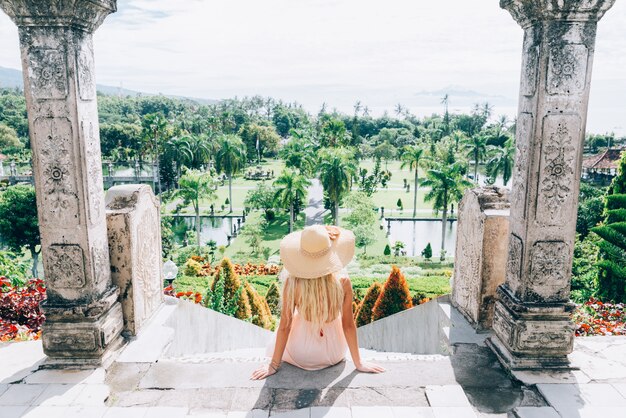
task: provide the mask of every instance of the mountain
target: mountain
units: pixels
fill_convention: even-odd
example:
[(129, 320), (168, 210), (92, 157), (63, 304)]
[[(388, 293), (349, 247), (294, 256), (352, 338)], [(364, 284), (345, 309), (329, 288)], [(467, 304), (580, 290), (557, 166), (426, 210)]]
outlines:
[[(0, 88), (23, 88), (23, 81), (22, 72), (19, 70), (3, 67), (0, 66)], [(159, 95), (154, 93), (148, 93), (131, 90), (119, 87), (97, 84), (97, 91), (103, 94), (108, 95), (135, 96), (154, 96)], [(218, 100), (195, 98), (183, 96), (171, 95), (164, 95), (167, 97), (178, 99), (190, 100), (202, 104), (214, 104), (219, 102)]]

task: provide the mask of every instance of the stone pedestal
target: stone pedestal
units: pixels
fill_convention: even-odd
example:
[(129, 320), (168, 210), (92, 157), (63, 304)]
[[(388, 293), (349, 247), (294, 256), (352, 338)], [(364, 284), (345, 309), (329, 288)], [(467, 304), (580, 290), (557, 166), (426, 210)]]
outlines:
[(121, 291), (120, 297), (123, 313), (125, 334), (136, 335), (144, 323), (148, 320), (161, 304), (163, 300), (163, 288), (159, 204), (149, 185), (121, 185), (109, 188), (105, 198), (107, 213), (108, 236), (110, 252), (112, 281)]
[(597, 23), (608, 9), (614, 4), (614, 0), (553, 1), (549, 0), (501, 0), (501, 4), (524, 29), (522, 69), (516, 136), (516, 157), (511, 198), (510, 235), (505, 285), (499, 287), (493, 326), (495, 334), (489, 344), (506, 367), (513, 369), (526, 369), (569, 366), (567, 356), (573, 349), (574, 328), (569, 318), (573, 306), (569, 301), (571, 272), (583, 147)]
[(477, 330), (490, 329), (492, 325), (496, 288), (505, 281), (505, 270), (508, 251), (509, 221), (509, 198), (507, 189), (494, 186), (467, 190), (459, 205), (453, 286), (452, 293), (452, 302)]
[(47, 2), (35, 0), (0, 0), (0, 6), (18, 26), (31, 145), (33, 153), (33, 175), (35, 180), (44, 269), (47, 288), (47, 299), (42, 305), (47, 318), (43, 331), (43, 347), (52, 364), (99, 365), (117, 347), (121, 346), (122, 310), (118, 300), (118, 289), (111, 283), (102, 176), (92, 34), (108, 14), (116, 10), (116, 2), (112, 0), (82, 0)]

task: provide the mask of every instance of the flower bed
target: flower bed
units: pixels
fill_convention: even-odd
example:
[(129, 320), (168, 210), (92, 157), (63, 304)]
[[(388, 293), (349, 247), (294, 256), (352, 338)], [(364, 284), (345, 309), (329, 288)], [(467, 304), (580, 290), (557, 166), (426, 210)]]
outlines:
[(575, 336), (597, 336), (626, 335), (626, 304), (604, 303), (598, 300), (593, 298), (578, 307), (573, 316), (576, 327)]
[(46, 298), (46, 289), (43, 281), (38, 279), (32, 279), (23, 286), (18, 287), (11, 285), (10, 281), (4, 277), (0, 277), (0, 342), (19, 340), (17, 341), (36, 339), (40, 338), (41, 328), (46, 318), (38, 305)]
[[(233, 264), (234, 270), (239, 276), (263, 276), (267, 275), (274, 276), (278, 274), (279, 270), (279, 266), (272, 264), (263, 264), (265, 263), (255, 264), (249, 262), (245, 264)], [(207, 262), (204, 257), (196, 256), (191, 256), (187, 263), (191, 260), (200, 264), (199, 268), (198, 275), (211, 276), (215, 274), (216, 269), (219, 265), (219, 262), (214, 266)]]

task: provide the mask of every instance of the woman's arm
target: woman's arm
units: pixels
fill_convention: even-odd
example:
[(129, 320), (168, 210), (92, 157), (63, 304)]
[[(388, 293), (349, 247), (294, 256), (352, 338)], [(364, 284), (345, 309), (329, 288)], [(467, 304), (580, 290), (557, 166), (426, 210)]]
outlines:
[(344, 333), (350, 352), (352, 358), (355, 365), (356, 369), (363, 372), (378, 373), (385, 371), (382, 367), (372, 363), (362, 362), (360, 356), (356, 326), (354, 319), (352, 308), (353, 295), (353, 291), (350, 279), (347, 276), (340, 279), (344, 293), (344, 297), (342, 311), (342, 326)]
[[(286, 302), (286, 298), (283, 298), (281, 316), (278, 329), (276, 332), (276, 340), (274, 350), (270, 364), (262, 366), (253, 372), (251, 379), (256, 380), (261, 380), (273, 374), (275, 374), (280, 366), (285, 348), (287, 343), (291, 328), (293, 311), (292, 313), (288, 308)], [(286, 282), (286, 286), (290, 285)]]

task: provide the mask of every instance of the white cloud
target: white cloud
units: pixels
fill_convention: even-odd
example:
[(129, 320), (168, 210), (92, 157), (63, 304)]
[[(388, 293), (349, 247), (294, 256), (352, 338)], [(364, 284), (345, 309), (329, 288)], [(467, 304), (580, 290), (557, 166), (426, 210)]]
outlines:
[[(120, 85), (135, 90), (211, 98), (261, 94), (297, 101), (314, 110), (323, 102), (347, 111), (357, 99), (382, 112), (400, 101), (420, 114), (437, 110), (417, 99), (415, 93), (425, 90), (436, 90), (452, 85), (507, 98), (496, 105), (496, 112), (515, 113), (520, 67), (522, 31), (506, 11), (499, 8), (497, 1), (442, 0), (435, 2), (407, 0), (178, 0), (130, 0), (118, 2), (118, 13), (111, 15), (95, 34), (98, 81), (103, 84)], [(611, 130), (620, 124), (626, 105), (618, 101), (626, 95), (626, 38), (622, 36), (626, 5), (618, 2), (599, 25), (589, 123), (589, 129), (599, 131)], [(19, 68), (17, 30), (3, 14), (0, 18), (0, 65)], [(452, 107), (462, 108), (461, 101), (451, 97)]]

